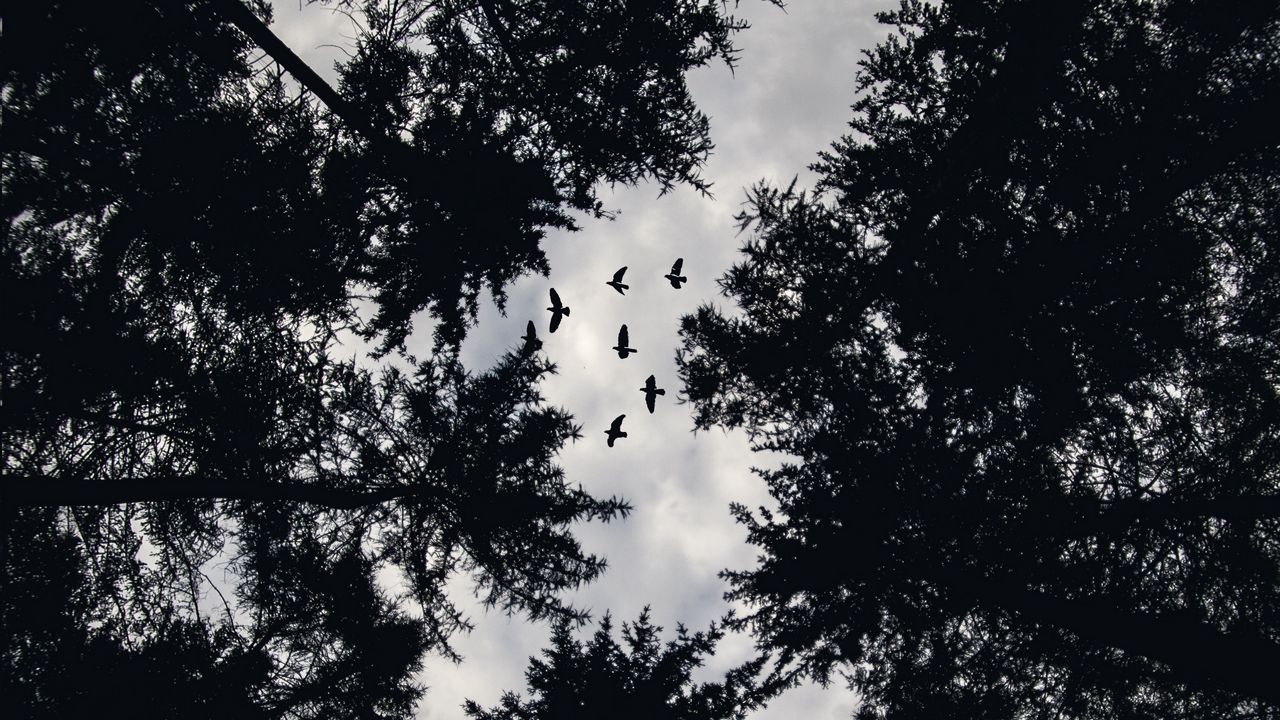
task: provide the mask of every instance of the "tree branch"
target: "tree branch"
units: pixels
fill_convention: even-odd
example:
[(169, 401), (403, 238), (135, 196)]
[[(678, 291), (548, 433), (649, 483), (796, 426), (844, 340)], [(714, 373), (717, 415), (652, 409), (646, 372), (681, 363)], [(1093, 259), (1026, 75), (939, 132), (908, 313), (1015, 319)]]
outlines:
[(402, 149), (397, 142), (376, 128), (370, 120), (347, 102), (263, 23), (252, 11), (239, 0), (211, 0), (214, 9), (230, 23), (243, 32), (306, 89), (318, 98), (339, 118), (383, 152)]
[(531, 91), (533, 85), (530, 73), (520, 57), (514, 51), (515, 40), (497, 12), (490, 0), (478, 0), (483, 13), (496, 34), (500, 46), (506, 54), (517, 72), (526, 83), (530, 85)]
[(1276, 668), (1280, 668), (1280, 646), (1264, 637), (1224, 631), (1196, 620), (1127, 612), (1105, 598), (1086, 600), (1067, 600), (1029, 589), (1017, 582), (985, 579), (972, 574), (940, 571), (937, 575), (951, 592), (990, 607), (997, 607), (1021, 616), (1024, 620), (1065, 630), (1096, 646), (1114, 648), (1164, 663), (1186, 684), (1212, 690), (1225, 689), (1280, 705), (1280, 683), (1276, 683)]
[[(465, 168), (443, 167), (444, 161), (439, 158), (428, 158), (396, 137), (381, 130), (360, 110), (345, 100), (281, 40), (240, 0), (210, 0), (217, 12), (243, 32), (306, 89), (320, 100), (351, 129), (366, 140), (371, 148), (392, 168), (412, 184), (419, 185), (431, 193), (438, 193), (448, 188), (439, 178), (465, 176)], [(434, 173), (424, 170), (434, 165)]]
[(1232, 521), (1250, 521), (1269, 518), (1280, 518), (1280, 495), (1248, 495), (1207, 499), (1183, 498), (1162, 498), (1154, 500), (1134, 500), (1115, 503), (1108, 507), (1096, 501), (1074, 501), (1070, 503), (1077, 514), (1075, 521), (1060, 520), (1061, 530), (1076, 534), (1094, 534), (1131, 527), (1136, 523), (1170, 520), (1218, 519)]
[(191, 499), (217, 499), (256, 502), (295, 502), (337, 509), (353, 509), (396, 500), (438, 498), (438, 492), (424, 486), (403, 486), (385, 487), (372, 490), (350, 490), (309, 485), (214, 481), (203, 478), (178, 476), (151, 478), (129, 478), (99, 481), (79, 480), (64, 480), (48, 476), (6, 475), (0, 478), (0, 501), (15, 506), (108, 506), (126, 503), (144, 503)]

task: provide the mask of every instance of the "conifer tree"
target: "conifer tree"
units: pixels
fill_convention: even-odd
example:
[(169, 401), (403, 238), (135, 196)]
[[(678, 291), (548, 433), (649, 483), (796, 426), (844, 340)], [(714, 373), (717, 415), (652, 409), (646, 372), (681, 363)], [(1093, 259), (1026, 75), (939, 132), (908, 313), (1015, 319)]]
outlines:
[(744, 427), (761, 450), (781, 451), (793, 459), (764, 475), (778, 507), (734, 510), (761, 554), (758, 566), (726, 573), (762, 651), (777, 658), (776, 679), (847, 677), (864, 699), (860, 717), (1272, 717), (1280, 708), (1273, 668), (1280, 666), (1280, 418), (1279, 273), (1273, 238), (1280, 215), (1279, 134), (1267, 111), (1280, 87), (1280, 23), (1275, 5), (1170, 2), (907, 2), (879, 18), (894, 31), (861, 62), (851, 133), (820, 156), (813, 192), (760, 184), (740, 220), (753, 233), (722, 286), (743, 312), (729, 316), (708, 305), (684, 320), (681, 371), (700, 426)]
[(662, 628), (651, 623), (647, 607), (634, 623), (623, 623), (621, 645), (614, 637), (612, 619), (607, 613), (588, 642), (575, 639), (572, 624), (562, 620), (555, 623), (550, 646), (543, 651), (543, 658), (531, 658), (527, 673), (528, 698), (512, 692), (505, 693), (499, 705), (487, 711), (474, 701), (466, 702), (466, 715), (474, 720), (547, 720), (578, 717), (647, 718), (654, 720), (726, 720), (745, 717), (748, 711), (757, 707), (754, 680), (761, 666), (758, 661), (731, 670), (723, 682), (694, 683), (690, 674), (712, 654), (724, 631), (713, 625), (708, 631), (690, 634), (684, 626), (678, 626), (676, 638), (663, 645), (660, 636)]
[[(538, 243), (548, 229), (573, 227), (572, 212), (607, 215), (595, 193), (604, 183), (655, 182), (708, 189), (698, 170), (710, 151), (707, 118), (692, 104), (683, 74), (717, 59), (732, 62), (739, 23), (720, 2), (574, 3), (490, 0), (333, 3), (358, 21), (354, 47), (331, 88), (273, 35), (266, 2), (234, 0), (59, 1), (6, 5), (3, 12), (0, 280), (0, 526), (0, 628), (4, 628), (5, 695), (37, 717), (84, 711), (133, 677), (157, 678), (130, 698), (133, 714), (259, 714), (270, 717), (408, 716), (421, 690), (411, 678), (428, 649), (450, 655), (449, 636), (468, 624), (443, 591), (450, 577), (470, 574), (486, 602), (534, 617), (583, 617), (557, 594), (599, 576), (604, 561), (581, 550), (570, 529), (574, 522), (625, 515), (625, 501), (593, 497), (566, 482), (554, 456), (579, 431), (566, 412), (543, 404), (536, 385), (554, 366), (541, 355), (509, 354), (483, 373), (461, 367), (456, 353), (486, 289), (502, 303), (506, 285), (523, 274), (550, 271)], [(181, 689), (215, 676), (230, 684), (228, 706), (210, 705)], [(410, 356), (405, 339), (426, 318), (436, 326), (433, 349)], [(385, 364), (353, 360), (344, 340), (358, 335), (378, 346)], [(42, 576), (30, 557), (56, 558), (57, 575)]]

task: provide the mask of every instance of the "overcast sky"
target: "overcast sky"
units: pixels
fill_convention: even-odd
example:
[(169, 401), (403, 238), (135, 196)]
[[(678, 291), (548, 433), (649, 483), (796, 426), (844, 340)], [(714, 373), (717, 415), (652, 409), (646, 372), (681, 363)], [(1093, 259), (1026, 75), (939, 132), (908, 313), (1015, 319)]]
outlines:
[[(853, 75), (860, 52), (886, 35), (872, 14), (892, 4), (883, 0), (794, 0), (785, 12), (760, 0), (744, 0), (736, 12), (754, 26), (737, 37), (742, 57), (734, 74), (722, 65), (702, 69), (690, 77), (695, 99), (711, 119), (715, 151), (703, 174), (714, 183), (714, 200), (684, 188), (658, 199), (655, 186), (620, 189), (605, 196), (605, 207), (621, 211), (615, 221), (580, 220), (581, 232), (553, 234), (544, 244), (552, 269), (550, 278), (526, 277), (511, 287), (506, 318), (487, 305), (464, 346), (464, 361), (475, 371), (490, 366), (504, 350), (518, 344), (527, 320), (536, 321), (547, 354), (561, 372), (543, 386), (548, 401), (568, 409), (583, 426), (584, 438), (562, 451), (567, 480), (601, 496), (624, 495), (636, 508), (626, 522), (583, 525), (577, 532), (588, 551), (608, 557), (607, 575), (571, 597), (573, 604), (629, 621), (647, 604), (668, 638), (677, 621), (699, 630), (728, 611), (720, 569), (751, 567), (755, 554), (727, 509), (732, 500), (753, 506), (768, 502), (763, 484), (748, 468), (777, 461), (751, 453), (742, 433), (693, 433), (690, 407), (679, 404), (674, 360), (679, 318), (706, 301), (726, 306), (715, 281), (738, 257), (740, 242), (732, 219), (750, 185), (762, 179), (784, 184), (798, 173), (801, 185), (812, 184), (806, 165), (845, 130), (853, 95)], [(459, 665), (431, 656), (421, 681), (430, 687), (419, 709), (419, 719), (459, 719), (464, 698), (494, 706), (504, 690), (524, 691), (526, 662), (548, 642), (550, 627), (483, 611), (471, 598), (471, 584), (464, 578), (454, 583), (455, 597), (469, 611), (476, 630), (455, 640), (466, 661)], [(333, 45), (349, 44), (350, 21), (318, 4), (299, 8), (297, 0), (275, 0), (276, 33), (332, 82)], [(846, 688), (795, 689), (755, 716), (761, 720), (800, 717), (848, 719), (857, 700)], [(729, 637), (699, 677), (708, 681), (749, 656), (749, 639)], [(572, 311), (556, 334), (547, 336), (547, 291), (554, 286)], [(647, 414), (639, 388), (650, 373), (666, 391), (653, 415)], [(676, 257), (683, 257), (688, 284), (677, 292), (662, 278)], [(623, 322), (638, 353), (623, 361), (610, 349)], [(603, 431), (622, 412), (629, 436), (608, 449)], [(631, 289), (624, 298), (604, 284), (624, 264)]]

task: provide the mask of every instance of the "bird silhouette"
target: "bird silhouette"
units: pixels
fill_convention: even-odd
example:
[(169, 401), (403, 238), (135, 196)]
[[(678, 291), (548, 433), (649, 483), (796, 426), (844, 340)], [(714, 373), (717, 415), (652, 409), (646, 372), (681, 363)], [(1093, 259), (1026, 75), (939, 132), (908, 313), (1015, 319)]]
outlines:
[(618, 416), (613, 420), (609, 429), (604, 432), (608, 435), (607, 444), (609, 447), (613, 447), (616, 439), (628, 437), (627, 433), (621, 430), (622, 421), (627, 416), (624, 414)]
[(618, 336), (617, 345), (612, 348), (618, 352), (618, 356), (622, 359), (626, 359), (629, 354), (638, 352), (636, 349), (628, 347), (629, 340), (627, 327), (624, 323), (620, 328)]
[(687, 281), (687, 277), (680, 275), (683, 263), (683, 258), (678, 258), (674, 263), (669, 274), (663, 276), (670, 281), (672, 287), (676, 289), (680, 289), (682, 283)]
[(622, 280), (628, 266), (624, 266), (616, 271), (611, 281), (606, 282), (606, 284), (614, 288), (620, 295), (625, 295), (625, 290), (629, 289), (629, 285), (623, 284)]
[(532, 320), (527, 322), (526, 333), (522, 338), (525, 343), (522, 349), (523, 354), (529, 355), (539, 350), (543, 347), (543, 342), (537, 338), (535, 326)]
[(645, 394), (645, 400), (649, 413), (653, 413), (655, 409), (655, 404), (656, 396), (661, 395), (665, 395), (665, 390), (656, 387), (655, 376), (650, 374), (645, 382), (645, 386), (639, 389)]
[(550, 300), (552, 305), (546, 309), (552, 312), (549, 331), (553, 334), (559, 326), (563, 317), (570, 315), (570, 308), (563, 305), (559, 296), (553, 287), (550, 290)]

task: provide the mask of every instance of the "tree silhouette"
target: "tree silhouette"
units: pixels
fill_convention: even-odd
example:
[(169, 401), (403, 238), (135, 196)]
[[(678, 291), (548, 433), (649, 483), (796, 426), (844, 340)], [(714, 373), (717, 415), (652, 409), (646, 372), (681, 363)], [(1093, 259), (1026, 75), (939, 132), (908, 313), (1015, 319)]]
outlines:
[(270, 661), (262, 651), (233, 642), (234, 633), (216, 630), (196, 620), (169, 615), (151, 616), (134, 612), (135, 621), (148, 623), (147, 633), (132, 633), (129, 643), (118, 642), (118, 618), (100, 612), (102, 592), (115, 593), (117, 589), (95, 586), (95, 576), (87, 571), (79, 540), (60, 522), (54, 509), (42, 509), (11, 516), (5, 528), (5, 542), (22, 541), (21, 551), (7, 554), (5, 560), (6, 591), (0, 598), (0, 622), (5, 630), (4, 667), (0, 682), (8, 713), (15, 717), (49, 717), (73, 714), (127, 712), (134, 717), (216, 717), (231, 713), (248, 717), (262, 716), (252, 694), (269, 685)]
[[(130, 712), (143, 715), (408, 716), (420, 691), (411, 678), (428, 648), (450, 656), (449, 637), (468, 623), (444, 593), (448, 579), (471, 574), (482, 599), (510, 612), (583, 618), (556, 594), (598, 576), (604, 561), (581, 550), (570, 530), (574, 522), (625, 515), (625, 501), (593, 497), (565, 482), (554, 454), (579, 431), (566, 413), (542, 403), (537, 382), (555, 368), (538, 354), (513, 352), (484, 373), (467, 373), (456, 353), (486, 288), (502, 303), (505, 284), (524, 273), (549, 271), (538, 242), (548, 228), (570, 227), (573, 210), (606, 214), (594, 193), (602, 182), (707, 185), (697, 174), (710, 149), (706, 119), (690, 100), (683, 73), (718, 58), (733, 61), (732, 34), (743, 27), (720, 4), (471, 2), (336, 3), (361, 21), (353, 53), (330, 88), (270, 33), (266, 3), (221, 1), (101, 3), (70, 0), (5, 6), (0, 274), (4, 310), (0, 327), (0, 522), (6, 697), (30, 715), (53, 716), (102, 706), (131, 687)], [(393, 356), (382, 368), (341, 358), (354, 332)], [(405, 339), (423, 316), (435, 322), (435, 347), (425, 359), (407, 354)]]
[(465, 706), (467, 716), (476, 720), (549, 720), (559, 718), (598, 717), (703, 720), (741, 718), (757, 705), (754, 680), (760, 669), (759, 661), (732, 669), (722, 683), (694, 683), (690, 675), (715, 648), (724, 632), (713, 625), (707, 632), (688, 633), (682, 625), (678, 626), (676, 638), (663, 645), (660, 639), (662, 628), (651, 624), (647, 607), (635, 622), (622, 624), (622, 646), (614, 639), (612, 618), (606, 614), (588, 643), (575, 640), (571, 623), (561, 620), (554, 624), (551, 646), (543, 650), (543, 659), (531, 658), (527, 675), (529, 699), (508, 691), (499, 705), (487, 711), (470, 699)]
[(861, 717), (1271, 717), (1280, 707), (1272, 670), (1280, 661), (1280, 511), (1277, 256), (1268, 243), (1278, 216), (1277, 130), (1263, 108), (1276, 99), (1280, 34), (1276, 7), (1120, 2), (904, 4), (879, 18), (897, 29), (861, 62), (852, 130), (813, 167), (822, 176), (814, 193), (759, 185), (740, 221), (755, 232), (722, 285), (744, 312), (731, 318), (708, 306), (684, 320), (681, 374), (701, 426), (745, 427), (758, 449), (786, 452), (793, 460), (763, 474), (779, 507), (734, 510), (762, 555), (756, 568), (726, 573), (762, 651), (775, 655), (777, 679), (846, 677), (864, 695)]

